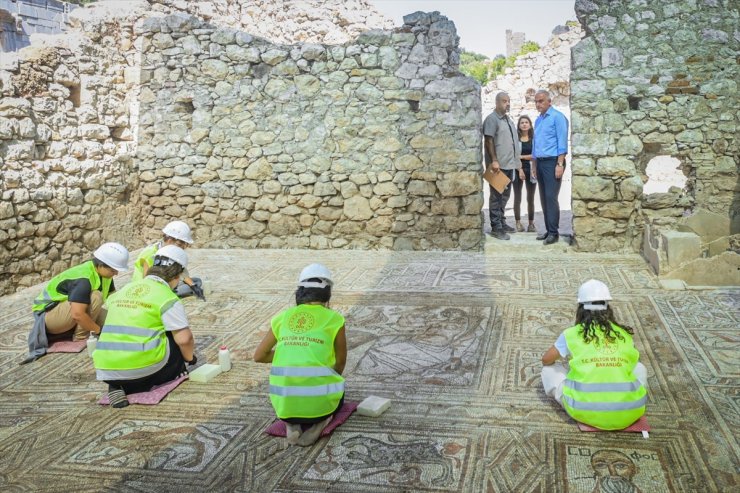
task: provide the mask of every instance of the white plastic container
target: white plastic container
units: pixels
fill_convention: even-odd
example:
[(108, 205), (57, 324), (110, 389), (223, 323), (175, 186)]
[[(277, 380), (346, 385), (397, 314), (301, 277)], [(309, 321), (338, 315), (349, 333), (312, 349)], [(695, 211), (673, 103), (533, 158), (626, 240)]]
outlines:
[(226, 346), (221, 346), (218, 354), (219, 364), (221, 368), (222, 372), (226, 372), (231, 369), (231, 365), (230, 352)]
[(204, 383), (208, 383), (221, 373), (221, 368), (219, 365), (211, 364), (204, 364), (199, 367), (193, 371), (189, 372), (189, 380), (193, 382)]
[(97, 341), (97, 337), (95, 337), (94, 333), (91, 332), (86, 342), (86, 349), (87, 347), (88, 356), (92, 357), (94, 351), (96, 347)]
[(391, 401), (382, 397), (374, 396), (369, 396), (359, 404), (356, 411), (360, 415), (372, 417), (378, 417), (390, 407)]

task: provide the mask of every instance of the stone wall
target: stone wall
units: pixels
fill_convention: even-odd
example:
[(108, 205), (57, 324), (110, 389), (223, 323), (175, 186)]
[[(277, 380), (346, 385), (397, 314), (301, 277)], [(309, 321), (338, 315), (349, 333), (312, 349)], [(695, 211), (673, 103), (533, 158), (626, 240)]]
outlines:
[(187, 0), (148, 0), (154, 11), (169, 14), (177, 12), (187, 13), (203, 19), (214, 25), (242, 30), (276, 43), (292, 44), (301, 43), (343, 44), (351, 41), (365, 31), (375, 29), (393, 29), (393, 21), (385, 18), (368, 0), (216, 0), (195, 2)]
[[(576, 0), (576, 13), (588, 36), (574, 47), (571, 80), (573, 201), (574, 227), (580, 249), (588, 251), (639, 250), (643, 247), (659, 249), (660, 231), (678, 229), (681, 217), (703, 210), (725, 220), (726, 235), (740, 232), (740, 202), (738, 198), (738, 107), (738, 57), (740, 41), (738, 2), (726, 0), (681, 0), (677, 2)], [(683, 190), (675, 188), (668, 193), (643, 195), (646, 163), (657, 154), (679, 159), (688, 183)], [(643, 246), (643, 236), (647, 228), (652, 229)]]
[[(360, 0), (351, 5), (309, 2), (303, 2), (304, 13), (290, 31), (285, 23), (290, 3), (234, 0), (209, 2), (163, 2), (139, 0), (97, 2), (88, 7), (76, 9), (70, 16), (68, 34), (52, 36), (35, 35), (32, 46), (15, 53), (3, 55), (0, 65), (0, 227), (0, 294), (8, 293), (39, 282), (84, 259), (102, 241), (120, 241), (134, 251), (159, 234), (160, 222), (140, 223), (139, 172), (133, 159), (137, 146), (141, 40), (133, 26), (144, 17), (186, 10), (216, 9), (212, 22), (233, 23), (232, 14), (236, 5), (248, 15), (243, 20), (273, 30), (283, 24), (283, 37), (298, 40), (307, 33), (331, 39), (340, 39), (359, 30), (358, 18), (371, 23), (388, 23)], [(327, 30), (321, 15), (347, 19)], [(361, 9), (355, 13), (342, 14), (349, 7)]]
[(292, 46), (275, 44), (245, 33), (202, 24), (197, 18), (179, 15), (145, 20), (141, 32), (146, 37), (142, 50), (140, 131), (138, 137), (138, 164), (144, 226), (159, 227), (172, 217), (188, 217), (201, 246), (317, 248), (478, 249), (481, 243), (480, 110), (479, 85), (458, 72), (458, 39), (453, 22), (438, 14), (417, 13), (405, 17), (405, 25), (393, 31), (368, 31), (351, 43), (338, 46), (307, 44)]
[(132, 18), (107, 17), (91, 23), (86, 21), (85, 9), (77, 9), (82, 17), (75, 20), (77, 34), (51, 37), (20, 51), (14, 70), (0, 70), (0, 192), (0, 295), (37, 283), (89, 257), (91, 251), (104, 241), (119, 241), (129, 246), (137, 231), (135, 221), (137, 179), (132, 158), (132, 140), (135, 128), (137, 89), (131, 70), (137, 63), (133, 41)]

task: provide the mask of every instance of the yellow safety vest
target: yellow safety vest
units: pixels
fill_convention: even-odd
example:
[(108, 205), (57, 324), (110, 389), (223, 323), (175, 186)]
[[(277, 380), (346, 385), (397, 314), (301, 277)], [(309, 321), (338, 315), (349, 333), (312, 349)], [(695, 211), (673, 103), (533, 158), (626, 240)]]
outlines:
[(132, 281), (137, 281), (144, 278), (144, 270), (143, 265), (145, 261), (150, 269), (153, 264), (155, 253), (163, 246), (160, 241), (145, 248), (138, 256), (134, 264), (134, 271), (132, 274)]
[(92, 291), (101, 290), (103, 301), (107, 300), (112, 280), (111, 278), (104, 278), (100, 276), (96, 270), (92, 260), (90, 260), (64, 271), (51, 279), (40, 295), (34, 300), (33, 309), (34, 312), (41, 312), (46, 310), (49, 305), (63, 302), (68, 300), (68, 295), (57, 291), (58, 286), (64, 281), (69, 280), (84, 279), (88, 279), (90, 283)]
[(333, 369), (335, 362), (334, 341), (338, 332), (344, 325), (345, 321), (343, 316), (321, 305), (302, 304), (279, 313), (270, 322), (277, 342), (270, 375), (270, 399), (278, 418), (313, 418), (327, 415), (335, 411), (344, 393), (344, 378)]
[(168, 352), (166, 332), (161, 315), (180, 299), (168, 285), (151, 277), (139, 281), (130, 283), (109, 300), (107, 317), (92, 357), (99, 380), (140, 378), (154, 373), (159, 368), (151, 369), (162, 363)]
[(633, 371), (639, 359), (639, 353), (634, 347), (631, 335), (621, 328), (612, 323), (615, 330), (621, 333), (625, 340), (616, 339), (610, 344), (601, 333), (597, 331), (598, 341), (585, 343), (582, 336), (582, 326), (578, 325), (568, 329), (564, 332), (567, 345), (572, 357), (569, 362), (570, 370), (564, 385), (562, 402), (565, 409), (576, 420), (597, 428), (607, 430), (623, 429), (634, 423), (645, 413), (646, 389), (634, 375)]

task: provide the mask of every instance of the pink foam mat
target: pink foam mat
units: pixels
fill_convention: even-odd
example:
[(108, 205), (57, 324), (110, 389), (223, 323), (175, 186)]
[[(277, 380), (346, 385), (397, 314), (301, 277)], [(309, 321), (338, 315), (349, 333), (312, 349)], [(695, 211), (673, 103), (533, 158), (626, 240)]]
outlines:
[[(345, 422), (356, 409), (360, 403), (356, 401), (345, 401), (341, 409), (335, 414), (330, 422), (322, 432), (321, 436), (327, 436), (332, 433), (333, 430)], [(286, 425), (284, 421), (278, 419), (265, 429), (265, 433), (275, 436), (282, 437), (286, 437)]]
[(644, 414), (641, 418), (631, 425), (621, 430), (604, 430), (593, 427), (580, 422), (577, 422), (579, 429), (584, 432), (602, 432), (606, 431), (627, 432), (637, 432), (650, 431), (650, 427)]
[(53, 343), (48, 346), (46, 353), (78, 353), (86, 348), (86, 340), (75, 341), (67, 340), (61, 340)]
[[(127, 399), (130, 404), (153, 405), (157, 404), (162, 401), (165, 397), (181, 383), (189, 377), (185, 375), (174, 380), (155, 387), (151, 390), (147, 392), (136, 393), (127, 395)], [(109, 405), (109, 399), (106, 393), (97, 403), (101, 405)]]

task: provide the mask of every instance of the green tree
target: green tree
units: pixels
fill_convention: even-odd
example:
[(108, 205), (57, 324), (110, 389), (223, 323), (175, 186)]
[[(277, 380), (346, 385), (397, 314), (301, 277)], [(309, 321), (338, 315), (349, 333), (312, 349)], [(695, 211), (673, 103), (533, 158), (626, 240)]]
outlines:
[(498, 55), (491, 60), (484, 55), (477, 53), (468, 51), (463, 49), (460, 55), (460, 64), (459, 68), (462, 73), (477, 80), (483, 86), (498, 76), (503, 74), (507, 68), (513, 67), (515, 62), (518, 57), (529, 53), (538, 51), (541, 47), (535, 42), (531, 41), (527, 41), (517, 53), (509, 57)]

